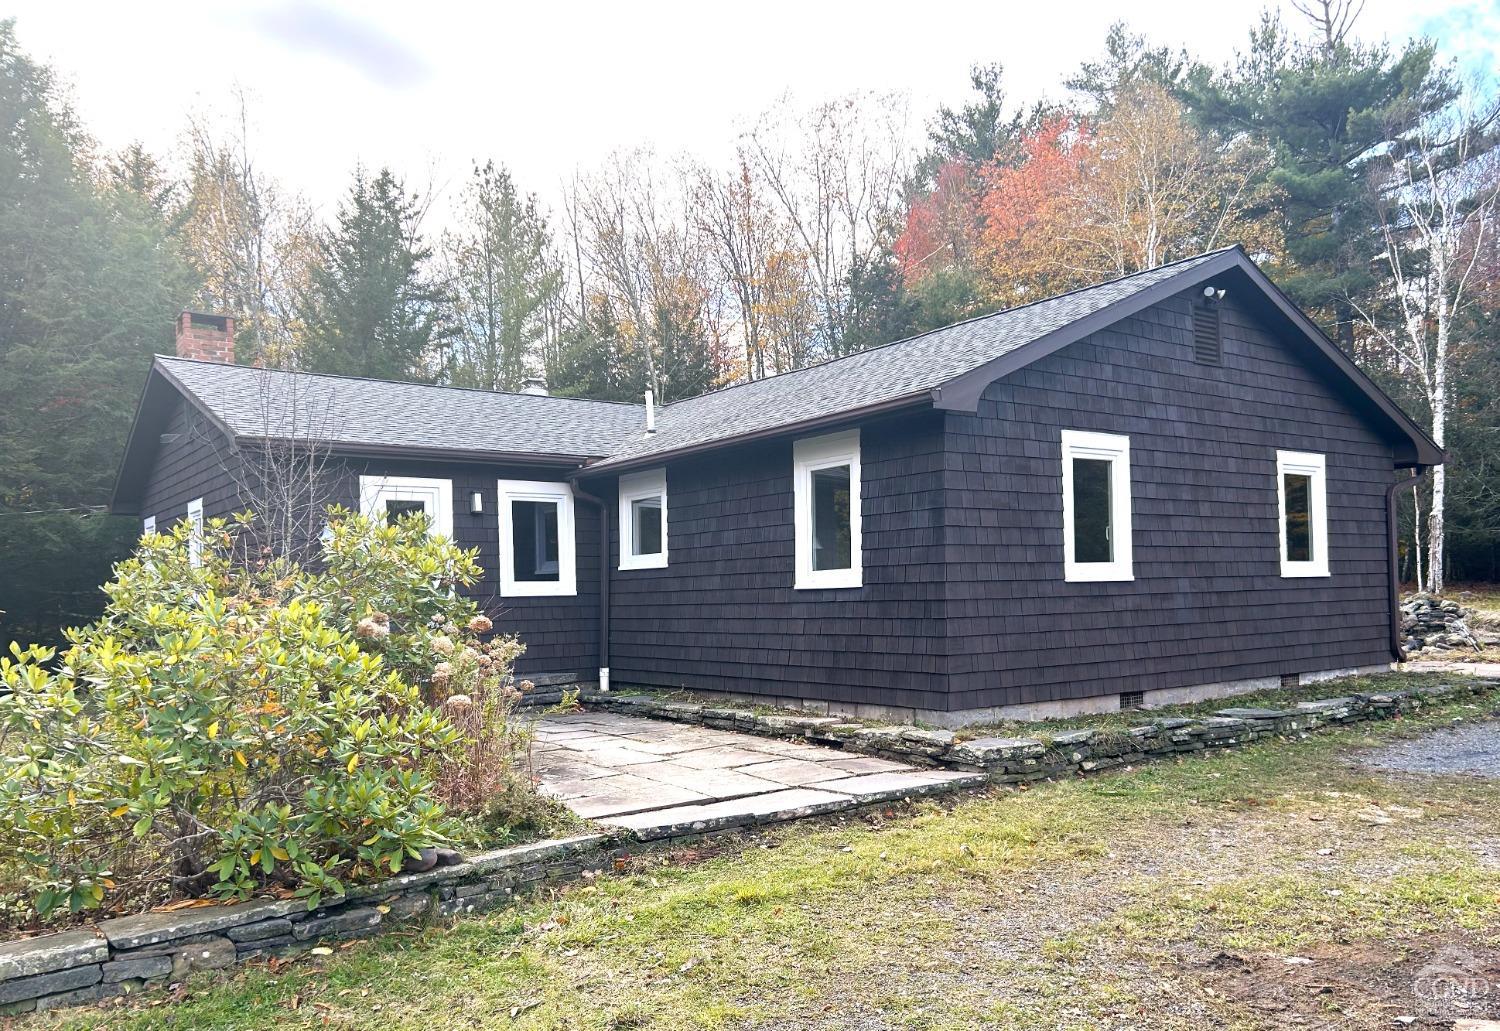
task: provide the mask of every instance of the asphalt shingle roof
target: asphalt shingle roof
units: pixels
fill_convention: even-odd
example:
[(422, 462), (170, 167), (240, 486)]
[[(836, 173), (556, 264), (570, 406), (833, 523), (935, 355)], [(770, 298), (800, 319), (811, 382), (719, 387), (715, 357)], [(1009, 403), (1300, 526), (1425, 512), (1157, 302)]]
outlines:
[(614, 465), (653, 455), (836, 415), (928, 391), (1046, 335), (1212, 259), (1224, 251), (1215, 251), (1095, 286), (985, 316), (807, 368), (735, 386), (671, 404), (661, 411), (655, 435), (634, 434), (621, 449), (595, 467)]
[(317, 439), (335, 446), (405, 446), (442, 450), (593, 457), (610, 454), (643, 425), (642, 406), (570, 398), (494, 392), (399, 382), (278, 371), (159, 357), (159, 367), (238, 436), (250, 438)]
[(159, 357), (160, 368), (238, 436), (320, 440), (332, 445), (424, 448), (479, 453), (512, 453), (601, 458), (593, 467), (600, 468), (855, 411), (922, 394), (1040, 338), (1206, 262), (1224, 252), (1216, 251), (1091, 287), (978, 318), (814, 366), (676, 402), (659, 409), (655, 434), (645, 434), (643, 406), (557, 397), (502, 393), (367, 379), (274, 371)]

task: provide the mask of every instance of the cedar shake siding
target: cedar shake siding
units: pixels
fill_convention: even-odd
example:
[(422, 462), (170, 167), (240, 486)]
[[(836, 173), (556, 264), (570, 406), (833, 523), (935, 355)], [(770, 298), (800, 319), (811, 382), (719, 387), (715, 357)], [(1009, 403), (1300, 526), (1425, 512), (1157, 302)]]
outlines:
[[(666, 465), (669, 560), (667, 568), (618, 570), (618, 525), (612, 528), (611, 678), (614, 683), (699, 689), (846, 704), (871, 704), (927, 709), (946, 709), (942, 513), (944, 463), (941, 413), (931, 412), (863, 424), (861, 436), (864, 587), (843, 589), (794, 590), (793, 452), (791, 439), (736, 447)], [(613, 477), (589, 489), (614, 497)]]
[(160, 443), (140, 496), (139, 517), (154, 516), (159, 532), (168, 532), (174, 523), (186, 518), (188, 502), (202, 497), (205, 519), (228, 516), (243, 506), (239, 501), (239, 488), (233, 471), (235, 459), (228, 439), (200, 413), (179, 397), (173, 399), (173, 409), (162, 431), (164, 441)]
[[(1184, 294), (1061, 350), (987, 387), (976, 414), (948, 414), (946, 479), (947, 617), (950, 710), (1049, 701), (1389, 663), (1385, 489), (1392, 480), (1392, 449), (1344, 401), (1230, 297), (1222, 303), (1223, 366), (1195, 362), (1189, 296)], [(1131, 582), (1064, 582), (1060, 434), (1069, 428), (1129, 436), (1135, 579)], [(1276, 450), (1326, 453), (1331, 577), (1286, 580), (1280, 575)]]

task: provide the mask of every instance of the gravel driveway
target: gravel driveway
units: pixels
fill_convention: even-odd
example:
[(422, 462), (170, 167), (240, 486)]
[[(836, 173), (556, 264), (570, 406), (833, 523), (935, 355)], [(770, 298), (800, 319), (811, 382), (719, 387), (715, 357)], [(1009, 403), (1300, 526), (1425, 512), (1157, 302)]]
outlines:
[(1500, 780), (1500, 720), (1446, 728), (1417, 738), (1395, 743), (1362, 756), (1359, 761), (1363, 765), (1400, 772), (1453, 775), (1467, 775)]

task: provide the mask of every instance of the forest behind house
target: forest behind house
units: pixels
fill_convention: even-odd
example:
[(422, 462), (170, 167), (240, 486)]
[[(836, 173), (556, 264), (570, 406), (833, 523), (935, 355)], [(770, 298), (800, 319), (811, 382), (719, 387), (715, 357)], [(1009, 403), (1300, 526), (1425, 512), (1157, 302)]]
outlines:
[(140, 522), (104, 512), (151, 355), (170, 351), (173, 317), (184, 308), (234, 315), (240, 363), (509, 391), (536, 375), (557, 395), (638, 401), (648, 386), (663, 403), (855, 352), (940, 326), (1239, 242), (1339, 345), (1446, 447), (1450, 460), (1403, 499), (1402, 576), (1439, 592), (1448, 581), (1500, 580), (1500, 242), (1496, 242), (1500, 168), (1494, 84), (1467, 80), (1432, 41), (1362, 42), (1355, 6), (1313, 0), (1291, 20), (1265, 14), (1230, 63), (1211, 66), (1184, 49), (1113, 26), (1095, 59), (1064, 75), (1054, 97), (1012, 97), (999, 64), (971, 68), (969, 97), (958, 106), (914, 113), (903, 96), (863, 92), (812, 102), (788, 98), (748, 121), (724, 116), (735, 159), (725, 166), (640, 146), (576, 174), (552, 206), (510, 174), (501, 155), (477, 155), (465, 183), (442, 191), (375, 167), (355, 167), (336, 211), (320, 213), (257, 159), (254, 95), (228, 97), (233, 117), (192, 117), (173, 152), (101, 150), (54, 74), (20, 48), (14, 22), (0, 22), (0, 384), (0, 639), (47, 640), (99, 613), (110, 566), (132, 548)]

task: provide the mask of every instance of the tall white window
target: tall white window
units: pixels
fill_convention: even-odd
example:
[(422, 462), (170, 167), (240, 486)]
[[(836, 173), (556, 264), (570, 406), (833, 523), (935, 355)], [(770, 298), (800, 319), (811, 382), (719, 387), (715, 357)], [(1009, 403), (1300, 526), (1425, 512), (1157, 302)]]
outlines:
[(543, 596), (572, 596), (577, 594), (573, 495), (567, 485), (557, 482), (501, 480), (498, 484), (499, 507), (500, 581), (501, 595), (505, 597)]
[(190, 530), (188, 542), (188, 553), (190, 566), (196, 568), (202, 566), (202, 552), (204, 541), (204, 526), (203, 503), (202, 497), (189, 501), (187, 508), (187, 520)]
[(800, 589), (862, 587), (860, 452), (858, 429), (794, 442), (794, 482), (795, 588)]
[(416, 512), (424, 513), (428, 517), (431, 533), (452, 538), (453, 524), (452, 484), (450, 480), (412, 477), (375, 475), (360, 477), (360, 510), (367, 518), (393, 523), (401, 517)]
[(1126, 581), (1133, 580), (1129, 448), (1128, 436), (1064, 430), (1061, 435), (1065, 581), (1076, 582)]
[(1277, 451), (1277, 476), (1281, 573), (1283, 577), (1329, 577), (1326, 493), (1326, 459), (1324, 454)]
[(666, 469), (657, 469), (619, 477), (620, 569), (662, 568), (668, 565)]

